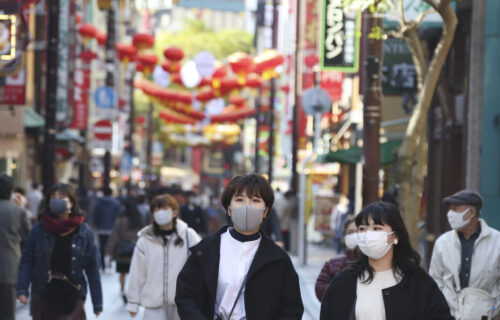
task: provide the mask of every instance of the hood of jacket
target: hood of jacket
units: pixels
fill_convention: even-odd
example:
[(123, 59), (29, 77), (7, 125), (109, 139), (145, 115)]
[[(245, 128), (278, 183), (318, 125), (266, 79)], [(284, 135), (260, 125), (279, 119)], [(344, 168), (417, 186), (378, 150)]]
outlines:
[[(162, 242), (161, 238), (154, 234), (154, 231), (153, 224), (151, 224), (141, 229), (138, 233), (138, 237), (141, 238), (145, 238), (149, 240), (157, 242), (162, 243)], [(176, 221), (176, 228), (177, 234), (179, 234), (183, 239), (188, 227), (188, 225), (183, 221), (179, 218), (177, 216)]]

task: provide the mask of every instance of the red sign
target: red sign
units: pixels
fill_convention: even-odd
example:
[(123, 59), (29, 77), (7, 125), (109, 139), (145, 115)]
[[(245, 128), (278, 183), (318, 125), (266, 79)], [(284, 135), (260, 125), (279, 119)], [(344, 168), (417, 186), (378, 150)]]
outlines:
[(94, 136), (96, 140), (111, 140), (113, 128), (112, 129), (112, 124), (110, 120), (98, 120), (94, 125)]
[(321, 71), (320, 86), (329, 94), (331, 101), (340, 101), (342, 94), (342, 86), (344, 75), (341, 71)]
[(25, 92), (26, 94), (25, 85), (25, 71), (23, 67), (17, 74), (5, 77), (5, 84), (2, 86), (0, 86), (0, 104), (15, 105), (21, 105), (25, 104)]
[(74, 93), (74, 97), (73, 120), (69, 128), (83, 130), (87, 129), (88, 107), (88, 97), (90, 85), (90, 69), (76, 69), (74, 76), (75, 80)]

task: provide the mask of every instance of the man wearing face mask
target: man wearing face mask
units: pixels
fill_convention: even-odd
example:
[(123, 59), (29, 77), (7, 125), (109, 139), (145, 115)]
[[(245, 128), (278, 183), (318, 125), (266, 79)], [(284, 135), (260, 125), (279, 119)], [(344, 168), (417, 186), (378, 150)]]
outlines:
[(446, 215), (452, 230), (441, 235), (435, 242), (429, 273), (435, 279), (446, 298), (452, 313), (458, 320), (479, 319), (500, 319), (500, 232), (488, 226), (484, 220), (479, 218), (483, 202), (481, 197), (476, 191), (462, 190), (444, 199), (442, 203), (450, 208)]
[(261, 320), (292, 319), (301, 319), (303, 311), (298, 277), (288, 255), (261, 231), (261, 225), (272, 207), (274, 200), (273, 191), (265, 179), (253, 173), (234, 177), (225, 188), (220, 201), (232, 219), (232, 226), (225, 226), (207, 237), (191, 249), (191, 254), (178, 277), (175, 302), (181, 319)]

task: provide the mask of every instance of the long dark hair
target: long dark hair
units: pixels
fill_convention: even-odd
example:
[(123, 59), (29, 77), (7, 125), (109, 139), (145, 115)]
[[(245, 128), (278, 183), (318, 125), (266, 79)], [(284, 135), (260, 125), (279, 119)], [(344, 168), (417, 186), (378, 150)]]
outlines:
[[(408, 233), (398, 209), (390, 203), (380, 201), (372, 203), (363, 208), (361, 212), (356, 217), (355, 221), (357, 227), (369, 224), (368, 220), (371, 218), (374, 224), (389, 225), (398, 237), (398, 244), (393, 246), (393, 257), (392, 262), (394, 273), (398, 272), (409, 278), (416, 278), (425, 275), (425, 271), (420, 267), (420, 256), (412, 247), (410, 242)], [(368, 257), (361, 252), (361, 256), (356, 262), (352, 264), (349, 270), (355, 273), (357, 277), (367, 283), (372, 282), (374, 275), (373, 276), (374, 269), (369, 265)], [(365, 277), (365, 273), (368, 273), (368, 277)]]
[[(177, 202), (174, 197), (169, 194), (162, 194), (164, 195), (159, 195), (154, 198), (150, 204), (150, 213), (152, 217), (153, 232), (157, 236), (161, 236), (161, 231), (159, 226), (154, 220), (154, 211), (158, 209), (163, 208), (169, 207), (173, 210), (179, 212), (179, 206)], [(176, 223), (178, 218), (173, 218), (173, 230), (177, 237), (174, 244), (177, 246), (183, 245), (183, 240), (179, 235), (177, 231)]]
[(77, 196), (72, 186), (68, 184), (60, 183), (56, 183), (58, 184), (53, 185), (45, 195), (39, 211), (39, 218), (43, 214), (50, 214), (50, 210), (49, 205), (51, 196), (57, 193), (65, 198), (67, 196), (72, 204), (72, 207), (70, 212), (70, 216), (83, 215), (80, 209)]
[(136, 230), (141, 228), (144, 225), (143, 218), (137, 206), (137, 202), (134, 198), (130, 198), (126, 200), (124, 204), (125, 208), (123, 215), (127, 218), (128, 222), (128, 229), (132, 230)]

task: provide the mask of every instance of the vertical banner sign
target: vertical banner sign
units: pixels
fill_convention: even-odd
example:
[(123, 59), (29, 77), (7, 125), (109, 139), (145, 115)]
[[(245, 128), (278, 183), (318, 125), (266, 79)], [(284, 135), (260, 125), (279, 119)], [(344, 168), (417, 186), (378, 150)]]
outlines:
[(69, 27), (70, 5), (70, 0), (60, 0), (59, 27), (58, 61), (57, 91), (56, 106), (56, 121), (59, 123), (66, 121), (68, 114), (68, 93), (69, 71)]
[(74, 75), (74, 94), (73, 101), (74, 99), (73, 120), (69, 128), (83, 130), (87, 129), (88, 109), (88, 97), (90, 86), (90, 65), (84, 62), (81, 69), (76, 69)]
[(321, 55), (321, 68), (324, 70), (334, 70), (355, 73), (358, 71), (359, 59), (360, 26), (360, 15), (354, 12), (345, 12), (343, 6), (343, 0), (325, 0), (322, 21), (322, 41), (320, 53)]
[[(317, 48), (318, 40), (317, 42), (318, 26), (318, 0), (307, 0), (306, 2), (304, 42), (303, 58), (307, 59), (307, 57), (312, 55), (317, 57)], [(307, 124), (307, 117), (302, 107), (301, 109), (300, 107), (298, 123), (298, 137), (299, 141), (298, 146), (299, 149), (305, 149), (307, 142), (307, 134), (306, 130)], [(312, 68), (308, 67), (306, 63), (303, 60), (302, 87), (303, 91), (314, 86), (314, 74)]]

